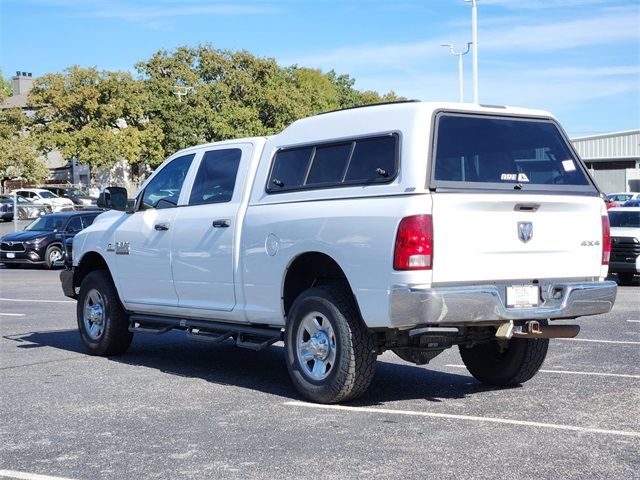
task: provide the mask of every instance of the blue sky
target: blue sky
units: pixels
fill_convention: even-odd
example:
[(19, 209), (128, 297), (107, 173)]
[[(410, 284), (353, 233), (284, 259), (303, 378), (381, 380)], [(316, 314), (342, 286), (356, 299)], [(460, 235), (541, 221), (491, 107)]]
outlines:
[[(134, 64), (151, 56), (157, 50), (208, 43), (217, 48), (246, 50), (258, 56), (275, 58), (281, 65), (298, 65), (346, 73), (356, 79), (356, 88), (395, 92), (411, 99), (458, 101), (457, 62), (440, 44), (452, 43), (460, 49), (470, 40), (471, 5), (462, 0), (384, 1), (362, 0), (276, 0), (272, 1), (160, 0), (0, 0), (0, 65), (6, 78), (18, 70), (33, 72), (34, 76), (60, 71), (74, 64), (102, 69), (134, 71)], [(547, 109), (555, 114), (572, 137), (640, 128), (640, 1), (592, 0), (478, 0), (479, 24), (479, 102)], [(471, 55), (465, 57), (465, 99), (471, 101)]]

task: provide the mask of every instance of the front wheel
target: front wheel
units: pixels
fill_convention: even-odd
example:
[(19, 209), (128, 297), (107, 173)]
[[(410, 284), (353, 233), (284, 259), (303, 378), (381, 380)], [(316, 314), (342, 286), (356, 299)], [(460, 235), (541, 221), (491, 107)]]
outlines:
[(373, 336), (362, 323), (352, 295), (347, 289), (331, 286), (323, 286), (305, 290), (295, 301), (289, 314), (286, 332), (286, 356), (288, 369), (295, 387), (306, 398), (317, 403), (335, 403), (354, 399), (363, 394), (370, 384), (374, 374), (377, 355)]
[(127, 314), (121, 305), (114, 285), (111, 278), (105, 270), (98, 270), (90, 273), (83, 279), (80, 288), (77, 305), (77, 321), (82, 341), (90, 354), (95, 355), (108, 356), (122, 354), (127, 350), (132, 340), (133, 334), (128, 330), (129, 319)]
[(45, 264), (47, 269), (51, 269), (55, 267), (57, 262), (63, 258), (63, 253), (61, 247), (57, 245), (52, 245), (47, 248), (45, 254)]
[(461, 357), (468, 370), (476, 379), (485, 384), (497, 386), (507, 386), (521, 384), (531, 379), (538, 371), (545, 360), (548, 349), (549, 339), (535, 339), (513, 338), (502, 348), (496, 339), (486, 343), (476, 345), (470, 348), (461, 345), (459, 348)]

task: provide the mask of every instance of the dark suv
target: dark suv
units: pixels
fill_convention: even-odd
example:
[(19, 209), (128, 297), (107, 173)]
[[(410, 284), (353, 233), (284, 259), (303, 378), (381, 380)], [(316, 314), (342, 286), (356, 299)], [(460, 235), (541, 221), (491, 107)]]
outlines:
[(66, 212), (54, 213), (42, 216), (27, 226), (24, 231), (14, 232), (4, 235), (0, 240), (0, 263), (4, 263), (9, 268), (18, 268), (22, 264), (42, 264), (49, 268), (56, 266), (63, 258), (63, 242), (91, 224), (102, 211), (90, 211), (88, 212)]

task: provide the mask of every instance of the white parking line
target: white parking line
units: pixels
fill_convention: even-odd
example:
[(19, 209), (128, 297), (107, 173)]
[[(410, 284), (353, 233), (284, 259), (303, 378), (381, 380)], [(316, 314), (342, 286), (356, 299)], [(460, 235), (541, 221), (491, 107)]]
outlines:
[(27, 480), (72, 480), (66, 477), (61, 477), (45, 475), (35, 474), (31, 473), (8, 470), (0, 470), (0, 477), (12, 478), (16, 479)]
[(332, 410), (355, 413), (368, 413), (427, 417), (469, 421), (484, 423), (493, 423), (544, 428), (571, 431), (585, 433), (631, 437), (640, 437), (640, 432), (632, 431), (610, 430), (578, 426), (517, 420), (501, 418), (449, 414), (404, 410), (399, 410), (364, 407), (355, 407), (340, 405), (331, 405), (313, 404), (293, 401), (291, 402), (285, 402), (284, 405), (298, 407)]
[(592, 339), (570, 338), (555, 338), (554, 340), (566, 341), (587, 342), (597, 343), (614, 344), (640, 345), (640, 341), (622, 341), (600, 340)]
[[(598, 372), (570, 371), (560, 370), (556, 370), (540, 369), (539, 372), (548, 373), (569, 374), (576, 375), (597, 376), (614, 377), (627, 378), (640, 379), (640, 375), (626, 374), (621, 374)], [(463, 365), (447, 364), (446, 367), (459, 368), (467, 368)]]
[(633, 320), (629, 319), (628, 321), (627, 319), (627, 322), (636, 323), (640, 323), (640, 320)]
[(15, 302), (38, 303), (76, 303), (76, 302), (72, 300), (66, 301), (68, 300), (50, 300), (28, 299), (16, 299), (4, 298), (0, 298), (0, 301), (11, 302)]
[(9, 313), (1, 313), (0, 311), (0, 316), (7, 316), (18, 317), (22, 317), (26, 315), (27, 314)]

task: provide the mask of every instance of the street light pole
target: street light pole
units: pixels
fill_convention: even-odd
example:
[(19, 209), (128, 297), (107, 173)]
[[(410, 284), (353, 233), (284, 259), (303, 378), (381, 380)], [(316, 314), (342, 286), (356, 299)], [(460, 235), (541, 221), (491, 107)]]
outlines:
[(458, 57), (458, 70), (459, 92), (459, 99), (460, 103), (464, 103), (464, 94), (463, 71), (463, 59), (462, 57), (468, 53), (470, 49), (471, 42), (467, 42), (467, 47), (465, 51), (456, 52), (452, 44), (442, 44), (441, 46), (449, 48), (451, 54)]
[(477, 20), (477, 0), (465, 0), (465, 2), (470, 2), (472, 5), (472, 40), (473, 48), (472, 61), (473, 83), (473, 103), (479, 103), (478, 96), (478, 43)]

